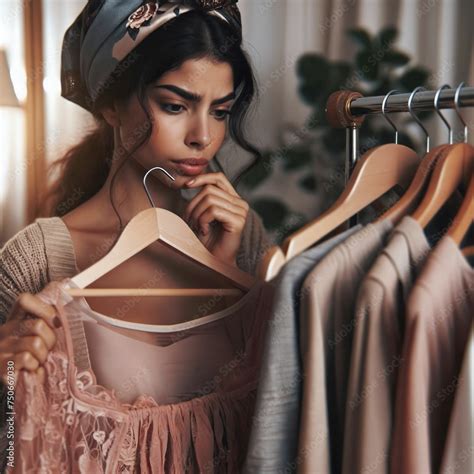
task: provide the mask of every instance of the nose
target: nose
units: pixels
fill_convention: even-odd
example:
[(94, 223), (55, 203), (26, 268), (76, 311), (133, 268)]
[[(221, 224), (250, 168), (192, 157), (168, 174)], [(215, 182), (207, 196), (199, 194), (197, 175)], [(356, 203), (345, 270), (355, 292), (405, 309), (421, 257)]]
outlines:
[(195, 118), (187, 135), (186, 141), (188, 146), (193, 147), (197, 147), (200, 149), (206, 148), (211, 142), (211, 136), (209, 124), (209, 119), (207, 116), (205, 117), (200, 116)]

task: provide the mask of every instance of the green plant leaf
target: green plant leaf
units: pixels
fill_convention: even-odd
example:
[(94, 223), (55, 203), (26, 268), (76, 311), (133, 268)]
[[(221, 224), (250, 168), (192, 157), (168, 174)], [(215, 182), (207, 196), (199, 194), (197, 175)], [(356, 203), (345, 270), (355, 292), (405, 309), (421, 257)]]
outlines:
[(271, 162), (275, 159), (273, 153), (268, 150), (262, 153), (262, 157), (248, 172), (244, 174), (239, 182), (239, 186), (242, 186), (247, 189), (252, 190), (260, 185), (271, 175), (272, 171), (272, 167)]
[(298, 183), (300, 187), (307, 191), (312, 192), (316, 191), (316, 180), (314, 176), (315, 175), (310, 174), (300, 179), (299, 183)]
[(430, 74), (428, 70), (420, 66), (415, 66), (404, 72), (404, 73), (398, 80), (398, 85), (397, 89), (401, 89), (405, 91), (409, 92), (413, 90), (419, 86), (424, 86)]
[(321, 101), (322, 94), (323, 92), (321, 88), (315, 87), (315, 85), (311, 83), (306, 83), (298, 85), (298, 91), (300, 96), (303, 101), (309, 105), (313, 106), (317, 104)]
[(346, 134), (345, 130), (329, 128), (323, 136), (323, 141), (324, 145), (327, 149), (329, 151), (336, 154), (344, 151), (346, 147)]
[(322, 55), (312, 53), (308, 53), (303, 55), (297, 60), (296, 67), (296, 72), (299, 77), (305, 80), (315, 81), (325, 81), (327, 77), (329, 66), (328, 62)]
[(399, 51), (387, 51), (381, 60), (383, 62), (391, 65), (395, 67), (398, 67), (403, 66), (409, 62), (410, 60), (409, 56)]
[(380, 31), (380, 32), (376, 37), (377, 42), (379, 46), (386, 50), (390, 48), (390, 45), (392, 45), (398, 35), (398, 31), (396, 27), (391, 26), (386, 28)]
[(277, 244), (282, 244), (283, 240), (301, 228), (307, 222), (307, 218), (303, 214), (292, 212), (287, 216), (286, 221), (291, 220), (292, 225), (288, 226), (285, 222), (285, 231), (284, 235), (282, 235)]
[(320, 106), (315, 108), (313, 112), (310, 115), (307, 121), (309, 130), (313, 130), (317, 128), (324, 127), (328, 126), (325, 112), (324, 107)]
[(294, 148), (287, 151), (284, 158), (284, 169), (289, 171), (292, 170), (296, 170), (300, 169), (308, 164), (312, 162), (312, 157), (309, 149), (300, 147), (298, 148)]
[(367, 50), (359, 52), (356, 56), (356, 61), (357, 69), (361, 76), (368, 80), (372, 81), (376, 79), (378, 75), (379, 67), (379, 62), (375, 60), (376, 56), (374, 51)]
[(350, 29), (347, 33), (353, 40), (365, 49), (370, 49), (372, 45), (372, 39), (370, 35), (367, 30), (360, 28), (362, 29)]
[(326, 95), (325, 99), (327, 102), (327, 99), (331, 93), (341, 89), (346, 83), (352, 71), (352, 66), (348, 62), (338, 61), (331, 65), (329, 71), (328, 84), (326, 84)]
[(281, 224), (285, 218), (288, 213), (288, 209), (286, 205), (282, 202), (278, 200), (271, 198), (258, 198), (252, 202), (251, 206), (262, 218), (264, 226), (269, 230), (276, 230)]

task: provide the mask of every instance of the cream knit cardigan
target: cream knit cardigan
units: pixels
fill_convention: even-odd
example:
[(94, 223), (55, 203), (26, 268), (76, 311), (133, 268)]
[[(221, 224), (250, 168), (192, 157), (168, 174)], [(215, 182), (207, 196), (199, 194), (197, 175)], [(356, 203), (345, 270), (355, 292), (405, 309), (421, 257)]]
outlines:
[[(71, 277), (78, 273), (74, 251), (70, 233), (63, 220), (58, 216), (48, 218), (39, 218), (8, 240), (0, 251), (0, 324), (5, 323), (13, 304), (19, 294), (25, 292), (35, 294), (39, 292), (51, 281), (56, 281), (66, 277)], [(247, 219), (237, 259), (237, 264), (240, 269), (254, 275), (262, 257), (272, 244), (266, 233), (260, 217), (250, 208)]]

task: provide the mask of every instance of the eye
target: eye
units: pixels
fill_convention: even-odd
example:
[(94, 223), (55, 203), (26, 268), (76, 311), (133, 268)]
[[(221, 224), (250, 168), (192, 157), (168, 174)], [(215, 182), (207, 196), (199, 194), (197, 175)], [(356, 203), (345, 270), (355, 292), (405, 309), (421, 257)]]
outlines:
[(215, 114), (217, 114), (216, 118), (218, 119), (216, 120), (222, 121), (226, 119), (226, 117), (230, 115), (232, 111), (224, 109), (219, 109), (221, 110), (215, 110)]
[[(162, 103), (161, 106), (162, 110), (172, 114), (177, 114), (185, 107), (183, 106), (178, 104), (166, 103)], [(174, 109), (174, 110), (169, 109), (172, 107), (174, 107), (180, 109), (178, 110)]]

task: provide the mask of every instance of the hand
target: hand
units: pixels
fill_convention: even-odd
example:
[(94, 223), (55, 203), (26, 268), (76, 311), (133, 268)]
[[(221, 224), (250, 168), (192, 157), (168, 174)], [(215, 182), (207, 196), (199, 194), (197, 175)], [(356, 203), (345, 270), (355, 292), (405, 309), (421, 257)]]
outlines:
[(202, 190), (193, 198), (186, 208), (183, 218), (188, 221), (191, 227), (198, 231), (198, 237), (214, 256), (227, 263), (236, 266), (236, 258), (241, 242), (243, 231), (249, 210), (249, 204), (239, 196), (223, 173), (218, 172), (200, 175), (186, 183), (188, 188), (204, 186)]
[(20, 370), (26, 370), (37, 373), (40, 377), (44, 376), (44, 370), (42, 366), (46, 360), (49, 352), (55, 346), (56, 338), (54, 329), (61, 326), (54, 307), (45, 303), (35, 295), (28, 293), (22, 293), (16, 299), (6, 323), (0, 326), (0, 376), (5, 384), (10, 384), (11, 380), (10, 376), (14, 377), (12, 384), (16, 385), (17, 375)]

